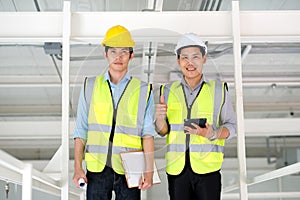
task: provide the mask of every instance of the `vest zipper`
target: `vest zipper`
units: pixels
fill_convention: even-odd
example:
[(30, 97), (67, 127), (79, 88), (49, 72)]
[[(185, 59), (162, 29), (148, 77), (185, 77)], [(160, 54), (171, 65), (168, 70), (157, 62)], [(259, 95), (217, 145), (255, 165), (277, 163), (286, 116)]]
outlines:
[[(187, 119), (190, 119), (191, 117), (191, 110), (196, 99), (200, 93), (201, 90), (205, 82), (203, 81), (197, 94), (190, 106), (188, 104), (186, 94), (183, 86), (182, 84), (183, 95), (184, 93), (185, 102), (187, 110)], [(190, 151), (189, 147), (190, 143), (190, 134), (186, 134), (186, 151), (185, 160), (186, 166), (190, 166)]]
[(112, 167), (111, 159), (112, 157), (112, 149), (114, 136), (115, 130), (116, 120), (118, 107), (122, 97), (124, 94), (131, 80), (132, 79), (130, 79), (124, 89), (124, 90), (121, 95), (118, 102), (117, 103), (116, 108), (115, 106), (114, 99), (113, 101), (113, 96), (110, 83), (108, 79), (107, 82), (109, 86), (111, 96), (113, 107), (113, 111), (112, 126), (110, 135), (109, 140), (109, 144), (107, 156), (107, 160), (106, 165), (110, 167)]

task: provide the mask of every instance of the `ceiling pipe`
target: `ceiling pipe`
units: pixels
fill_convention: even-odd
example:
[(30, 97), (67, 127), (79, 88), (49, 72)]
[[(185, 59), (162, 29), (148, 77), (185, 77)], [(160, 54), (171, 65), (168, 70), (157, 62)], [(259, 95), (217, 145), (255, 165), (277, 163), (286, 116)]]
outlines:
[(210, 8), (210, 11), (213, 11), (214, 5), (215, 7), (216, 0), (213, 0)]
[(61, 83), (62, 81), (62, 76), (57, 64), (53, 55), (52, 53), (50, 56), (52, 60), (55, 67), (55, 68), (60, 80)]
[[(50, 54), (50, 58), (51, 57), (56, 70), (59, 77), (61, 84), (62, 82), (62, 76), (57, 64), (53, 54)], [(74, 114), (73, 111), (73, 106), (70, 98), (69, 101), (70, 114)], [(55, 54), (56, 56), (58, 55), (56, 54)]]
[[(213, 0), (211, 3), (211, 0), (202, 0), (200, 6), (199, 11), (211, 11), (216, 10), (214, 11), (219, 11), (222, 3), (222, 0), (218, 0), (218, 3), (216, 0)], [(214, 9), (214, 8), (216, 4), (216, 1), (217, 3), (216, 9)], [(210, 5), (210, 9), (209, 7)]]
[[(250, 52), (251, 50), (251, 54), (266, 54), (271, 53), (275, 54), (275, 53), (279, 54), (290, 53), (300, 53), (300, 48), (298, 47), (284, 47), (284, 46), (280, 48), (274, 46), (274, 47), (271, 46), (267, 48), (262, 46), (250, 45), (243, 45), (241, 55), (242, 53), (242, 62)], [(231, 54), (232, 54), (233, 50), (232, 46), (224, 46), (227, 47), (221, 50), (213, 50), (208, 52), (207, 57), (214, 59), (218, 58), (224, 55)], [(102, 56), (78, 56), (76, 57), (70, 57), (70, 61), (95, 60), (100, 60), (105, 58)], [(158, 51), (157, 56), (172, 56), (176, 55), (173, 52), (169, 51)], [(136, 52), (135, 57), (142, 57), (142, 54)], [(55, 54), (55, 56), (58, 60), (62, 60), (61, 56)]]
[[(277, 159), (273, 159), (272, 161), (271, 154), (270, 141), (270, 137), (266, 137), (266, 151), (267, 163), (270, 164), (276, 163)], [(276, 150), (276, 145), (275, 148)]]
[(243, 48), (241, 58), (242, 63), (244, 63), (244, 61), (251, 50), (252, 49), (252, 45), (247, 45)]
[(17, 13), (17, 8), (14, 0), (12, 0), (12, 3), (15, 10)]
[(204, 11), (204, 8), (207, 2), (207, 0), (202, 0), (201, 3), (199, 10), (200, 11)]
[(40, 12), (41, 11), (39, 5), (38, 1), (36, 0), (34, 0), (35, 7), (38, 12)]
[(228, 47), (226, 48), (221, 51), (213, 50), (215, 51), (208, 52), (207, 57), (210, 58), (217, 58), (227, 54), (229, 54), (233, 52), (233, 47)]
[(142, 11), (155, 11), (156, 9), (156, 4), (157, 0), (154, 0), (153, 3), (153, 7), (149, 9), (142, 9)]
[[(252, 44), (243, 45), (241, 55), (242, 53), (242, 62), (250, 52), (251, 50), (251, 54), (264, 54), (273, 53), (282, 54), (289, 53), (289, 54), (293, 53), (297, 54), (300, 53), (300, 50), (299, 43), (297, 43), (293, 45), (289, 44), (281, 45), (283, 44), (270, 44), (266, 45)], [(211, 51), (209, 51), (207, 56), (212, 59), (218, 58), (224, 55), (228, 54), (232, 54), (232, 46), (224, 45), (220, 45)], [(78, 56), (76, 57), (70, 57), (70, 61), (95, 60), (100, 60), (105, 58), (102, 56)], [(0, 45), (0, 47), (28, 47), (45, 48), (45, 45), (22, 44), (2, 44), (4, 45)], [(159, 51), (157, 52), (157, 56), (173, 56), (175, 55), (173, 51), (170, 51), (167, 50), (163, 51)], [(58, 54), (54, 53), (55, 58), (59, 60), (63, 60), (60, 54)], [(135, 57), (142, 57), (142, 53), (135, 53)], [(216, 50), (219, 48), (223, 48), (221, 47), (225, 47), (221, 50)]]
[(222, 0), (219, 0), (216, 10), (217, 11), (219, 11), (222, 3)]
[(207, 11), (208, 11), (208, 8), (211, 2), (211, 0), (207, 0), (206, 6), (205, 6), (204, 10)]

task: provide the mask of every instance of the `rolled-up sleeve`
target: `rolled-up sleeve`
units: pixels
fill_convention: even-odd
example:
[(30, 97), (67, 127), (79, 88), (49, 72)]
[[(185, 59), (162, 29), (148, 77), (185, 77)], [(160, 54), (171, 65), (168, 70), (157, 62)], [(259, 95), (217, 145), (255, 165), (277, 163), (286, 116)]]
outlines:
[(157, 135), (156, 130), (155, 132), (155, 127), (153, 121), (154, 123), (154, 115), (155, 111), (154, 102), (153, 94), (151, 91), (149, 98), (146, 109), (144, 120), (142, 131), (142, 134), (140, 135), (144, 136), (149, 135), (154, 137), (154, 139)]
[(87, 139), (88, 125), (88, 116), (85, 99), (84, 96), (84, 86), (82, 86), (79, 98), (77, 111), (76, 124), (73, 136), (74, 140), (76, 138), (81, 138), (85, 140)]
[(229, 131), (229, 135), (226, 140), (228, 140), (236, 136), (237, 123), (236, 122), (236, 115), (231, 102), (230, 97), (226, 89), (225, 91), (225, 100), (221, 110), (220, 118), (221, 122), (221, 126), (222, 126), (226, 127)]

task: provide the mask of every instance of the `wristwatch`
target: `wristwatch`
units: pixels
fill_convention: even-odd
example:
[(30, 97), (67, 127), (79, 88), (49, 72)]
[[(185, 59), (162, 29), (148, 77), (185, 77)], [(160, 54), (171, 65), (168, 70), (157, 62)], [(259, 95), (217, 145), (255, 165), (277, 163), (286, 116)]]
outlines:
[(213, 131), (213, 136), (209, 138), (207, 138), (211, 141), (212, 141), (216, 140), (218, 136), (217, 131)]

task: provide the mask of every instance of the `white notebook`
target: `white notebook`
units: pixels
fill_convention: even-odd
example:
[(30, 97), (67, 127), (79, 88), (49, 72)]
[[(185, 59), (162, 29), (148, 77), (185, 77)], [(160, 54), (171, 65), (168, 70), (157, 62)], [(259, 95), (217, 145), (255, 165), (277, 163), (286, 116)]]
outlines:
[[(145, 170), (145, 160), (143, 151), (132, 151), (128, 152), (124, 152), (120, 153), (121, 158), (123, 167), (124, 169), (128, 187), (130, 188), (137, 187), (139, 186), (139, 182), (142, 176), (142, 174)], [(153, 166), (154, 171), (153, 178), (153, 184), (157, 184), (161, 183), (161, 180), (159, 176), (155, 162), (154, 163), (154, 168)]]

